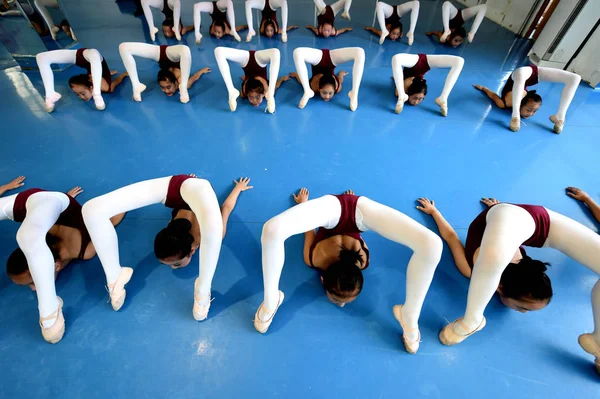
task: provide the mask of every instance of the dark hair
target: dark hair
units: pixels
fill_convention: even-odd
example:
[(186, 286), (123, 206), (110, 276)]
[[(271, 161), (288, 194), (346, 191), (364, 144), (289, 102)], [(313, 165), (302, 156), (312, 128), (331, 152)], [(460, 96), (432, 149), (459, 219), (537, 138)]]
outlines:
[(218, 21), (213, 22), (213, 27), (217, 27), (217, 26), (222, 28), (223, 32), (225, 32), (226, 28), (225, 22), (220, 20)]
[(335, 91), (337, 84), (337, 82), (334, 75), (330, 74), (323, 74), (319, 80), (318, 85), (319, 89), (320, 89), (327, 85), (332, 85)]
[(524, 298), (537, 301), (542, 300), (548, 300), (548, 303), (553, 295), (552, 287), (550, 279), (545, 272), (550, 264), (538, 260), (534, 260), (525, 254), (523, 258), (519, 263), (510, 263), (501, 276), (502, 294), (506, 297), (518, 300)]
[(65, 19), (63, 19), (60, 23), (59, 25), (61, 28), (64, 27), (70, 28), (70, 26), (69, 22)]
[(177, 80), (174, 74), (168, 69), (160, 69), (158, 73), (157, 78), (158, 82), (162, 82), (165, 81), (176, 84)]
[(416, 94), (422, 93), (423, 95), (427, 95), (427, 84), (425, 79), (421, 76), (415, 76), (413, 80), (406, 93), (409, 96)]
[[(29, 270), (27, 260), (23, 252), (20, 248), (16, 248), (11, 254), (7, 260), (6, 267), (7, 274), (10, 276), (14, 276), (19, 275)], [(59, 241), (59, 239), (47, 233), (46, 238), (46, 243), (50, 249), (52, 254), (55, 261), (59, 259), (59, 254), (56, 245)]]
[(79, 74), (81, 75), (75, 75), (70, 78), (68, 82), (71, 88), (75, 85), (81, 85), (90, 88), (92, 87), (92, 83), (90, 80), (88, 75), (84, 74)]
[(353, 296), (355, 292), (357, 296), (361, 292), (363, 285), (363, 277), (361, 269), (355, 264), (360, 263), (361, 266), (364, 261), (359, 251), (352, 250), (342, 247), (339, 256), (339, 260), (330, 265), (322, 274), (323, 280), (323, 284), (327, 292), (342, 298)]
[(186, 219), (181, 218), (172, 220), (165, 229), (162, 230), (156, 235), (154, 243), (154, 250), (155, 254), (158, 259), (164, 259), (174, 257), (182, 259), (190, 254), (192, 250), (192, 246), (194, 239), (190, 232), (192, 225), (190, 221)]
[(167, 18), (162, 22), (162, 26), (171, 27), (171, 28), (174, 27), (174, 19), (172, 18)]
[(542, 104), (542, 99), (540, 95), (537, 94), (535, 90), (533, 90), (527, 92), (526, 96), (524, 96), (521, 102), (520, 107), (522, 107), (526, 106), (529, 101)]
[(268, 19), (265, 23), (264, 25), (264, 29), (266, 33), (266, 28), (270, 25), (271, 25), (274, 31), (274, 34), (277, 34), (276, 28), (276, 24), (275, 23), (272, 19)]
[(451, 40), (455, 37), (460, 37), (464, 39), (467, 35), (466, 30), (461, 26), (452, 31), (452, 32), (450, 36), (450, 40)]
[(264, 94), (264, 86), (259, 80), (254, 78), (255, 77), (248, 77), (244, 84), (246, 94), (252, 91), (258, 92), (260, 94)]
[(394, 21), (394, 22), (390, 24), (390, 28), (389, 30), (390, 32), (394, 30), (395, 29), (399, 28), (401, 35), (403, 32), (403, 26), (401, 22), (402, 21)]

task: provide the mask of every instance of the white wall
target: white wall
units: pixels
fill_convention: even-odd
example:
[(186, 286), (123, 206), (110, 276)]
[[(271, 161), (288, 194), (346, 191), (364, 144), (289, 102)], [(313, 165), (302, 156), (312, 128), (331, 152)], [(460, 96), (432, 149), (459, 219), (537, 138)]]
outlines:
[(582, 50), (571, 63), (567, 70), (580, 74), (583, 80), (590, 83), (595, 88), (600, 82), (600, 51), (597, 50), (600, 49), (600, 28), (598, 28), (590, 38)]
[[(526, 19), (536, 0), (487, 0), (488, 9), (485, 17), (504, 27), (516, 33), (520, 30)], [(485, 3), (481, 0), (456, 0), (456, 2), (468, 7)]]

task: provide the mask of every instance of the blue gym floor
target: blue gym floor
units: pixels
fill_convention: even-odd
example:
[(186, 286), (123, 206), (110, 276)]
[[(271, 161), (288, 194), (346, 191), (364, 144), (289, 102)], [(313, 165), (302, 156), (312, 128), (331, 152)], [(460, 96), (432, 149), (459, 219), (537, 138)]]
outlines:
[[(379, 46), (377, 37), (361, 29), (372, 22), (374, 0), (354, 0), (351, 24), (339, 18), (338, 27), (353, 26), (355, 31), (330, 40), (316, 39), (304, 28), (290, 33), (288, 43), (260, 38), (250, 43), (211, 39), (203, 26), (203, 43), (196, 47), (192, 32), (184, 39), (193, 51), (193, 71), (209, 65), (212, 69), (190, 92), (191, 102), (185, 105), (162, 94), (156, 81), (156, 63), (138, 60), (139, 78), (148, 86), (141, 103), (133, 103), (128, 79), (114, 94), (105, 96), (107, 110), (100, 112), (71, 93), (66, 80), (81, 71), (74, 67), (56, 75), (56, 90), (64, 96), (51, 115), (44, 111), (42, 82), (37, 71), (22, 73), (12, 68), (0, 72), (2, 134), (4, 146), (0, 172), (2, 183), (26, 174), (26, 186), (65, 191), (78, 184), (84, 188), (80, 202), (136, 181), (189, 172), (210, 180), (222, 202), (236, 177), (250, 176), (255, 189), (242, 193), (229, 224), (213, 286), (214, 299), (207, 322), (195, 322), (191, 313), (197, 258), (189, 268), (175, 271), (158, 263), (152, 251), (154, 235), (167, 224), (171, 211), (158, 205), (129, 213), (118, 229), (122, 264), (135, 268), (124, 307), (117, 314), (107, 302), (104, 275), (98, 259), (72, 265), (57, 279), (57, 291), (65, 302), (66, 334), (57, 346), (45, 343), (39, 331), (36, 296), (27, 288), (13, 285), (3, 272), (0, 276), (0, 398), (412, 398), (600, 398), (593, 359), (578, 347), (577, 335), (593, 330), (590, 291), (598, 276), (552, 249), (530, 251), (551, 264), (550, 273), (556, 294), (549, 308), (525, 315), (509, 310), (494, 297), (487, 310), (488, 327), (456, 347), (445, 347), (438, 341), (439, 330), (464, 312), (469, 281), (458, 273), (446, 248), (421, 314), (422, 345), (417, 355), (408, 355), (401, 346), (401, 331), (392, 314), (391, 307), (405, 299), (405, 269), (411, 251), (370, 232), (363, 235), (373, 254), (360, 298), (342, 309), (328, 302), (317, 275), (302, 263), (302, 235), (286, 242), (286, 261), (280, 286), (287, 296), (266, 336), (256, 332), (251, 322), (263, 296), (260, 239), (263, 222), (293, 205), (291, 194), (305, 185), (314, 197), (351, 189), (402, 211), (437, 232), (432, 220), (414, 208), (417, 196), (431, 197), (463, 238), (472, 219), (483, 209), (478, 200), (484, 195), (519, 203), (540, 204), (598, 229), (589, 212), (563, 193), (572, 184), (600, 198), (598, 167), (600, 93), (582, 82), (570, 108), (562, 135), (553, 135), (548, 117), (556, 111), (562, 86), (542, 83), (536, 87), (545, 100), (542, 109), (515, 134), (508, 129), (510, 113), (497, 109), (472, 83), (500, 89), (509, 72), (524, 61), (529, 45), (486, 19), (472, 44), (451, 50), (424, 35), (425, 31), (441, 28), (441, 1), (423, 0), (413, 47), (391, 41)], [(270, 115), (240, 100), (236, 113), (230, 113), (225, 88), (212, 54), (217, 44), (244, 49), (280, 48), (282, 76), (294, 70), (292, 52), (298, 46), (335, 48), (361, 45), (367, 56), (357, 112), (349, 111), (350, 75), (342, 93), (329, 104), (314, 98), (303, 111), (296, 108), (303, 90), (290, 80), (277, 92), (277, 114)], [(120, 41), (148, 41), (147, 26), (112, 0), (63, 0), (68, 18), (82, 46), (98, 48), (112, 69), (124, 70), (117, 50)], [(434, 101), (442, 87), (447, 71), (435, 69), (428, 74), (429, 94), (420, 107), (407, 107), (396, 116), (390, 57), (399, 52), (460, 55), (465, 58), (465, 67), (449, 99), (449, 116), (443, 119)], [(310, 0), (294, 0), (290, 2), (290, 24), (313, 24), (313, 8)], [(0, 222), (1, 265), (16, 246), (16, 222)], [(183, 2), (183, 24), (192, 25), (191, 0)], [(242, 0), (234, 1), (238, 25), (245, 24)], [(242, 68), (231, 65), (237, 86)], [(158, 34), (157, 44), (175, 43)], [(157, 27), (163, 19), (155, 12)]]

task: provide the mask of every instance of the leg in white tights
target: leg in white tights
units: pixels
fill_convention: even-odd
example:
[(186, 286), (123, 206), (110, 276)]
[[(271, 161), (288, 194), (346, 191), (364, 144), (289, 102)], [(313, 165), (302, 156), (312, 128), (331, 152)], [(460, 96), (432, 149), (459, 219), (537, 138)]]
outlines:
[[(407, 292), (403, 315), (406, 325), (416, 329), (418, 325), (418, 319), (424, 299), (441, 256), (443, 246), (440, 238), (428, 229), (396, 210), (362, 196), (358, 201), (356, 215), (358, 227), (363, 230), (373, 230), (386, 238), (411, 248), (414, 252), (409, 262), (407, 272)], [(260, 320), (268, 320), (277, 307), (279, 299), (278, 290), (279, 281), (285, 258), (284, 243), (287, 238), (320, 227), (331, 228), (338, 224), (341, 213), (341, 207), (338, 199), (330, 194), (295, 206), (269, 220), (264, 226), (261, 239), (262, 248), (263, 273), (265, 292), (264, 303), (259, 314)], [(419, 333), (415, 329), (412, 339), (416, 339)]]
[(119, 52), (132, 84), (133, 94), (133, 99), (138, 102), (142, 102), (141, 94), (147, 87), (139, 81), (136, 64), (134, 56), (150, 59), (158, 62), (160, 58), (160, 46), (143, 43), (131, 42), (124, 42), (119, 45)]
[(196, 44), (200, 44), (202, 38), (202, 34), (200, 33), (201, 21), (201, 12), (212, 14), (213, 6), (212, 2), (199, 2), (194, 4), (193, 12), (194, 14), (194, 24), (195, 38)]
[[(88, 201), (83, 207), (83, 217), (105, 272), (108, 286), (113, 286), (122, 272), (119, 258), (118, 238), (115, 229), (110, 220), (111, 216), (150, 205), (164, 202), (171, 177), (165, 177), (137, 183), (124, 187)], [(217, 198), (208, 181), (201, 179), (189, 179), (182, 185), (181, 192), (183, 198), (194, 212), (200, 225), (201, 236), (200, 277), (197, 289), (203, 298), (207, 297), (219, 254), (222, 231), (222, 222)]]
[[(450, 68), (441, 95), (435, 101), (438, 106), (440, 106), (440, 110), (443, 116), (447, 116), (448, 108), (447, 103), (449, 95), (459, 76), (464, 64), (464, 59), (458, 56), (444, 55), (427, 55), (428, 62), (431, 68)], [(393, 74), (398, 95), (398, 101), (396, 107), (396, 114), (402, 111), (404, 103), (408, 100), (408, 95), (406, 95), (404, 88), (404, 80), (403, 67), (411, 68), (415, 66), (418, 61), (418, 55), (401, 53), (392, 57), (392, 64)]]
[(184, 45), (175, 45), (167, 47), (166, 52), (167, 57), (172, 61), (176, 62), (180, 61), (180, 72), (181, 70), (179, 87), (180, 95), (180, 100), (183, 104), (189, 102), (188, 84), (191, 68), (192, 59), (191, 52), (188, 46)]
[(45, 90), (46, 111), (51, 112), (55, 109), (55, 104), (61, 97), (61, 95), (55, 91), (53, 73), (51, 67), (52, 63), (67, 64), (74, 64), (76, 59), (76, 50), (56, 50), (39, 53), (36, 55), (36, 59)]
[(168, 5), (173, 11), (173, 22), (174, 24), (172, 29), (174, 33), (177, 40), (180, 41), (182, 40), (181, 35), (181, 29), (180, 25), (181, 17), (181, 4), (180, 0), (168, 0)]
[(232, 0), (220, 0), (216, 2), (220, 10), (226, 9), (226, 13), (227, 21), (230, 26), (230, 34), (234, 37), (236, 41), (240, 42), (241, 39), (236, 29), (235, 17), (234, 8)]
[(299, 47), (293, 50), (293, 58), (297, 74), (304, 91), (303, 95), (298, 106), (301, 110), (305, 107), (309, 99), (313, 98), (314, 93), (310, 86), (310, 85), (306, 63), (313, 65), (318, 64), (321, 60), (323, 55), (322, 50), (305, 47)]
[(47, 9), (47, 7), (54, 8), (59, 8), (58, 2), (55, 0), (35, 0), (34, 3), (35, 6), (43, 18), (48, 27), (52, 37), (55, 41), (57, 38), (57, 33), (60, 29), (57, 27), (55, 25), (51, 15)]
[(246, 0), (245, 5), (246, 19), (248, 27), (248, 33), (246, 38), (246, 42), (250, 42), (256, 34), (256, 32), (253, 27), (253, 9), (263, 10), (266, 4), (266, 0)]
[(287, 38), (288, 16), (288, 7), (287, 0), (271, 0), (270, 4), (272, 8), (276, 9), (277, 8), (281, 8), (281, 27), (280, 25), (282, 41), (287, 43)]
[(440, 38), (440, 42), (443, 43), (447, 40), (448, 37), (451, 33), (449, 25), (451, 19), (453, 19), (458, 14), (459, 10), (449, 1), (445, 1), (442, 6), (442, 18), (444, 31), (442, 36)]
[(163, 5), (163, 0), (141, 0), (141, 5), (148, 25), (149, 31), (150, 36), (152, 41), (156, 41), (156, 34), (158, 31), (154, 24), (152, 12), (151, 7), (163, 10), (162, 9)]
[(487, 9), (487, 5), (485, 4), (470, 7), (462, 10), (462, 16), (465, 22), (474, 17), (476, 17), (467, 36), (467, 40), (468, 40), (470, 44), (473, 40), (475, 35), (485, 16)]
[(257, 62), (261, 67), (265, 67), (270, 63), (269, 74), (268, 91), (266, 96), (267, 102), (267, 109), (269, 113), (275, 113), (275, 100), (274, 96), (277, 82), (280, 65), (280, 54), (279, 49), (273, 48), (271, 49), (260, 50), (255, 52), (255, 57)]
[(393, 8), (397, 7), (397, 12), (400, 17), (410, 11), (411, 11), (410, 26), (408, 33), (406, 34), (409, 45), (412, 45), (414, 40), (414, 32), (418, 18), (420, 4), (418, 0), (410, 1), (398, 6), (391, 6), (381, 1), (377, 2), (376, 11), (377, 19), (381, 30), (381, 34), (379, 43), (382, 44), (389, 33), (386, 27), (385, 19), (390, 17), (393, 12)]
[(332, 4), (331, 5), (334, 15), (337, 15), (339, 11), (344, 10), (341, 16), (345, 19), (350, 20), (350, 16), (349, 12), (352, 1), (353, 0), (338, 0), (338, 1)]
[(103, 58), (97, 49), (85, 49), (82, 54), (85, 59), (89, 62), (91, 66), (91, 70), (93, 89), (93, 97), (95, 105), (98, 110), (105, 110), (105, 104), (101, 94), (102, 80), (102, 64)]

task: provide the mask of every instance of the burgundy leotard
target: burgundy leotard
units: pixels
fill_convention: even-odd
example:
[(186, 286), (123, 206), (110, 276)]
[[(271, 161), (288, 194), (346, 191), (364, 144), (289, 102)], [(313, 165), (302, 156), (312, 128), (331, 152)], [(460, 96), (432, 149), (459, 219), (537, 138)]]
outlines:
[[(87, 70), (88, 75), (91, 75), (91, 64), (84, 58), (83, 52), (88, 48), (81, 48), (76, 51), (76, 58), (75, 65), (76, 65)], [(103, 58), (102, 63), (102, 77), (108, 84), (109, 88), (108, 92), (110, 93), (111, 91), (110, 87), (112, 82), (111, 72), (105, 60)]]
[(366, 255), (366, 261), (364, 264), (364, 268), (368, 268), (370, 258), (369, 251), (364, 242), (360, 234), (361, 232), (357, 227), (355, 218), (357, 202), (359, 198), (359, 196), (348, 194), (344, 194), (334, 196), (340, 201), (341, 209), (341, 214), (338, 224), (332, 229), (327, 229), (320, 227), (317, 232), (315, 239), (309, 250), (309, 256), (311, 267), (315, 268), (313, 261), (313, 252), (319, 242), (338, 235), (342, 235), (351, 237), (359, 241), (362, 249)]
[(267, 68), (259, 65), (256, 60), (255, 55), (255, 51), (250, 49), (249, 54), (249, 58), (248, 62), (244, 68), (243, 66), (243, 70), (247, 80), (250, 78), (255, 78), (259, 77), (268, 82), (267, 72)]
[(160, 54), (158, 63), (160, 68), (160, 69), (164, 69), (175, 68), (180, 69), (180, 63), (179, 61), (175, 62), (170, 60), (167, 55), (166, 52), (168, 45), (161, 45), (160, 48)]
[[(85, 225), (82, 214), (82, 206), (72, 197), (66, 194), (69, 199), (69, 205), (60, 215), (55, 224), (70, 227), (79, 230), (81, 237), (81, 244), (79, 256), (77, 257), (82, 260), (86, 249), (91, 240), (90, 236)], [(39, 188), (32, 188), (19, 193), (15, 199), (13, 207), (13, 217), (16, 222), (23, 222), (25, 219), (27, 214), (26, 203), (30, 196), (37, 193), (47, 191)]]
[(216, 23), (214, 22), (221, 22), (225, 24), (225, 26), (230, 28), (227, 19), (226, 12), (222, 11), (218, 8), (216, 0), (212, 2), (213, 6), (213, 10), (211, 16), (212, 20), (211, 27)]
[[(538, 67), (532, 64), (528, 66), (532, 68), (532, 75), (526, 80), (525, 84), (525, 88), (535, 85), (539, 82), (538, 75)], [(513, 90), (514, 82), (512, 78), (512, 73), (502, 90), (501, 95), (501, 99), (505, 100), (507, 94)]]
[(178, 210), (180, 209), (191, 210), (189, 206), (182, 197), (180, 192), (183, 182), (194, 177), (187, 175), (173, 175), (169, 183), (165, 203), (166, 207)]
[(324, 25), (325, 24), (329, 24), (333, 26), (334, 26), (335, 19), (335, 15), (332, 8), (330, 6), (326, 6), (325, 9), (325, 13), (318, 15), (317, 20), (318, 27), (320, 27)]
[(397, 26), (400, 25), (401, 18), (400, 17), (397, 11), (397, 6), (393, 6), (393, 11), (390, 17), (386, 18), (385, 21), (385, 25), (393, 25)]
[(418, 54), (418, 60), (416, 64), (412, 67), (403, 69), (404, 79), (419, 76), (423, 77), (427, 71), (428, 72), (431, 69), (428, 63), (427, 56), (424, 54)]
[(458, 10), (457, 15), (449, 21), (449, 27), (452, 31), (453, 30), (457, 29), (463, 26), (465, 22), (462, 15), (462, 10)]
[(325, 75), (329, 75), (333, 76), (339, 86), (338, 80), (335, 74), (335, 70), (336, 66), (333, 63), (331, 58), (329, 49), (322, 49), (322, 57), (320, 61), (317, 65), (312, 65), (312, 77), (320, 74)]
[(270, 20), (271, 21), (275, 24), (275, 28), (276, 32), (275, 31), (276, 34), (279, 29), (279, 28), (276, 16), (276, 10), (272, 10), (270, 6), (269, 0), (265, 0), (265, 5), (262, 11), (262, 14), (261, 25), (266, 21)]
[[(512, 204), (526, 210), (531, 215), (535, 222), (535, 230), (531, 237), (521, 245), (542, 248), (547, 239), (550, 227), (550, 217), (546, 209), (541, 206), (517, 204)], [(481, 244), (487, 223), (486, 219), (488, 212), (493, 206), (486, 209), (478, 215), (469, 227), (465, 245), (465, 253), (467, 261), (472, 269), (474, 265), (474, 254)], [(521, 252), (524, 253), (524, 249), (521, 248)]]

